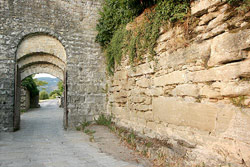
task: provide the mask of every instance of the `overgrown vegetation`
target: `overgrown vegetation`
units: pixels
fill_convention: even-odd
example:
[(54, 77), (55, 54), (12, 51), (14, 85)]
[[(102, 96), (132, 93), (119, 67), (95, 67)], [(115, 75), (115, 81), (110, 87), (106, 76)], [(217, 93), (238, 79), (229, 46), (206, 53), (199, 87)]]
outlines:
[(228, 3), (232, 5), (237, 5), (239, 3), (249, 1), (247, 0), (227, 0)]
[(107, 126), (109, 127), (112, 123), (112, 116), (106, 116), (103, 114), (102, 114), (97, 118), (99, 119), (95, 119), (95, 123), (98, 125), (102, 125)]
[(39, 95), (39, 90), (32, 76), (29, 76), (27, 77), (23, 80), (21, 84), (22, 86), (27, 88), (27, 89), (30, 93), (31, 98), (35, 97), (35, 96)]
[(86, 127), (89, 127), (87, 126), (91, 125), (91, 121), (87, 121), (86, 118), (84, 121), (80, 123), (80, 125), (76, 127), (76, 130), (79, 131), (84, 131)]
[[(137, 62), (143, 59), (143, 55), (148, 54), (150, 55), (152, 60), (156, 54), (154, 50), (156, 44), (156, 40), (158, 39), (161, 26), (166, 27), (165, 25), (170, 24), (177, 22), (182, 22), (185, 20), (190, 8), (190, 0), (105, 0), (104, 3), (103, 8), (100, 12), (100, 18), (97, 27), (98, 34), (96, 40), (102, 47), (106, 57), (107, 70), (110, 75), (114, 73), (115, 64), (120, 64), (123, 55), (129, 55), (130, 63), (133, 66)], [(238, 5), (244, 2), (249, 2), (249, 0), (227, 0), (227, 3), (234, 5)], [(143, 16), (137, 20), (135, 18), (143, 13)], [(129, 22), (130, 26), (125, 27)]]
[[(149, 53), (152, 57), (156, 54), (154, 50), (155, 45), (156, 41), (159, 36), (159, 30), (161, 25), (170, 22), (174, 22), (178, 20), (182, 20), (188, 12), (189, 8), (190, 0), (167, 0), (169, 1), (159, 0), (105, 0), (103, 9), (100, 13), (101, 17), (97, 26), (98, 34), (95, 41), (99, 42), (105, 51), (106, 58), (107, 62), (107, 70), (109, 74), (113, 74), (115, 65), (115, 63), (119, 64), (123, 55), (128, 53), (130, 60), (131, 64), (141, 59), (143, 54)], [(136, 17), (140, 15), (148, 7), (148, 11), (141, 22), (133, 28), (128, 30), (126, 28), (126, 24), (132, 21)]]

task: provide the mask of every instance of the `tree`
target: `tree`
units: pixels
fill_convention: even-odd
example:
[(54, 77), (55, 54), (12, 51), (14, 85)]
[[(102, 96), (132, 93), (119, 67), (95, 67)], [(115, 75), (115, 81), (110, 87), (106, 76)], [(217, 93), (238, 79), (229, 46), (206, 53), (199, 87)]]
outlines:
[(58, 89), (61, 93), (64, 91), (64, 86), (62, 81), (60, 81), (57, 83)]
[(41, 91), (39, 97), (40, 101), (41, 100), (49, 99), (49, 96), (47, 92), (45, 91)]
[(61, 91), (57, 89), (57, 90), (52, 91), (49, 96), (51, 98), (53, 98), (51, 99), (58, 97), (56, 96), (61, 96), (62, 95)]
[(43, 86), (48, 84), (48, 82), (39, 80), (36, 78), (35, 77), (34, 81), (37, 86), (38, 87)]

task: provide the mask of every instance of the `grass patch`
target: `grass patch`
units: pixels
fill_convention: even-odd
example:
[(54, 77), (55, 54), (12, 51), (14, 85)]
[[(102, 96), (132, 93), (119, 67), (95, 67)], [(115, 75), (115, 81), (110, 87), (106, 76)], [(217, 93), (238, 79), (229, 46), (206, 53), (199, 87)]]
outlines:
[(112, 123), (112, 116), (106, 116), (103, 114), (102, 114), (97, 118), (99, 119), (95, 119), (95, 123), (98, 125), (102, 125), (110, 127)]
[(80, 125), (76, 127), (76, 130), (79, 131), (84, 131), (86, 127), (89, 127), (87, 126), (91, 125), (91, 121), (88, 121), (84, 120), (84, 121), (80, 123)]
[(237, 106), (238, 107), (242, 108), (246, 107), (245, 103), (246, 97), (244, 96), (237, 96), (239, 97), (235, 97), (230, 99), (233, 105)]
[(26, 113), (28, 111), (24, 109), (19, 112), (23, 113)]
[(84, 134), (85, 133), (88, 135), (93, 135), (96, 131), (88, 129), (84, 130)]

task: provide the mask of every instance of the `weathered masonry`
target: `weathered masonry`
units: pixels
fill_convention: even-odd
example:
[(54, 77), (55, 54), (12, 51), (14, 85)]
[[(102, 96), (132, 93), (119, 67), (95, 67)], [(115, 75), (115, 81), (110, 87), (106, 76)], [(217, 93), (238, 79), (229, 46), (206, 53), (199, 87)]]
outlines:
[(98, 10), (102, 3), (97, 0), (74, 0), (70, 1), (64, 0), (0, 0), (0, 131), (12, 131), (19, 128), (20, 92), (20, 81), (29, 75), (43, 72), (51, 74), (63, 80), (67, 87), (66, 96), (67, 101), (64, 115), (65, 121), (65, 125), (68, 124), (69, 128), (72, 128), (84, 120), (92, 119), (98, 113), (105, 110), (105, 95), (102, 90), (105, 86), (105, 68), (99, 45), (95, 43), (95, 35), (96, 37), (95, 27), (98, 16)]
[(166, 151), (170, 161), (176, 159), (183, 159), (188, 167), (195, 164), (213, 166), (250, 166), (250, 33), (249, 24), (250, 13), (243, 14), (237, 14), (230, 5), (219, 0), (198, 0), (192, 2), (191, 9), (195, 21), (193, 29), (187, 30), (193, 32), (191, 39), (187, 39), (185, 35), (187, 31), (182, 24), (170, 29), (162, 30), (155, 49), (157, 56), (155, 56), (156, 61), (152, 61), (146, 54), (143, 59), (134, 69), (130, 67), (129, 58), (125, 56), (121, 63), (121, 66), (117, 66), (114, 76), (109, 79), (109, 91), (107, 108), (109, 113), (113, 114), (118, 125), (132, 129), (142, 135), (165, 140), (170, 145)]

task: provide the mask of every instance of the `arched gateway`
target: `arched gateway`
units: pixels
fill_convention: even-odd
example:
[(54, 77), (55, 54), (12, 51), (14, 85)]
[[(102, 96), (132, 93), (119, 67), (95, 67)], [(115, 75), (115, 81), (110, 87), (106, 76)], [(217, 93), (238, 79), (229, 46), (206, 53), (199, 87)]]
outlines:
[(67, 80), (66, 61), (67, 57), (65, 49), (61, 42), (52, 36), (34, 33), (26, 36), (22, 40), (18, 47), (16, 54), (15, 80), (15, 98), (14, 121), (14, 130), (20, 129), (20, 94), (21, 96), (20, 89), (21, 81), (25, 78), (31, 75), (39, 73), (47, 73), (57, 77), (63, 81), (65, 90), (64, 93), (64, 127), (67, 128), (68, 124), (67, 96)]
[(106, 109), (106, 99), (104, 90), (106, 83), (105, 65), (103, 55), (102, 57), (100, 46), (95, 42), (96, 30), (96, 25), (98, 17), (98, 11), (101, 6), (102, 0), (75, 0), (71, 1), (59, 0), (0, 0), (0, 97), (0, 131), (12, 131), (19, 128), (20, 119), (19, 108), (19, 89), (21, 80), (32, 74), (41, 73), (49, 73), (61, 79), (67, 86), (66, 92), (67, 92), (66, 100), (68, 117), (65, 111), (65, 126), (68, 122), (68, 128), (73, 129), (82, 122), (86, 120), (91, 120), (100, 113)]

